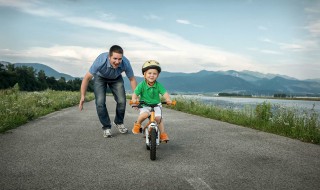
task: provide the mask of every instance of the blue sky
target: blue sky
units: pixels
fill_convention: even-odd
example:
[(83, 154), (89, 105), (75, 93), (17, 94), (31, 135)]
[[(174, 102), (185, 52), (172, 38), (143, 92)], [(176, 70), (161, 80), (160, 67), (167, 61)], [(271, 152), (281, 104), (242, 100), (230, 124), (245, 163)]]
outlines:
[(81, 78), (88, 70), (92, 63), (99, 54), (108, 50), (111, 45), (118, 44), (124, 48), (125, 54), (131, 62), (136, 75), (141, 77), (141, 67), (144, 61), (151, 59), (159, 61), (164, 71), (175, 72), (197, 72), (201, 70), (219, 71), (232, 70), (249, 70), (265, 73), (282, 74), (300, 79), (319, 78), (320, 74), (320, 0), (171, 0), (120, 0), (116, 1), (78, 0), (0, 0), (0, 60), (14, 63), (19, 62), (43, 63), (59, 71)]

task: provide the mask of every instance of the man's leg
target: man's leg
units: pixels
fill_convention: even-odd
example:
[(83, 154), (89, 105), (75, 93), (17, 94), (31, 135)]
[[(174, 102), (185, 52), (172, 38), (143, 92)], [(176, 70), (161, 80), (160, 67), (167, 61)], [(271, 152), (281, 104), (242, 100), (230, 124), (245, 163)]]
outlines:
[(118, 128), (121, 134), (122, 133), (126, 133), (128, 132), (127, 128), (125, 128), (123, 124), (124, 120), (126, 105), (126, 97), (125, 93), (124, 84), (122, 76), (119, 76), (115, 81), (108, 83), (109, 86), (113, 94), (114, 98), (117, 103), (116, 108), (116, 115), (114, 121), (115, 124)]
[(108, 84), (113, 94), (114, 98), (117, 103), (116, 108), (116, 114), (114, 122), (117, 124), (123, 124), (124, 116), (125, 116), (126, 102), (126, 97), (125, 93), (124, 84), (122, 76), (120, 76), (113, 82)]
[(109, 116), (106, 105), (106, 94), (107, 84), (104, 78), (97, 76), (95, 76), (94, 79), (94, 90), (96, 107), (97, 113), (100, 121), (102, 125), (102, 129), (106, 130), (107, 129), (111, 129), (111, 124)]

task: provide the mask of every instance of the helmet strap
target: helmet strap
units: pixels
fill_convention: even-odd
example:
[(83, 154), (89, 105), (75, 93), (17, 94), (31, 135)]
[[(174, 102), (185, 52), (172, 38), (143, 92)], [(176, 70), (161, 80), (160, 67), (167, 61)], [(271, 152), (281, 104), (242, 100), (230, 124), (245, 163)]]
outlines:
[(156, 83), (154, 82), (151, 83), (147, 81), (147, 84), (150, 86), (152, 86)]

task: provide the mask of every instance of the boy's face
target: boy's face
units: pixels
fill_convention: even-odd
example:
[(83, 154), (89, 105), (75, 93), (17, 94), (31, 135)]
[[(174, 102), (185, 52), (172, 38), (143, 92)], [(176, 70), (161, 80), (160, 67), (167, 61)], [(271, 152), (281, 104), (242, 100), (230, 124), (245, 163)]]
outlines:
[(159, 75), (158, 70), (154, 69), (150, 69), (145, 72), (145, 77), (147, 81), (148, 82), (150, 83), (155, 82)]
[(112, 67), (116, 69), (120, 64), (122, 60), (122, 54), (117, 53), (113, 52), (111, 57), (110, 55), (109, 57), (109, 61), (112, 66)]

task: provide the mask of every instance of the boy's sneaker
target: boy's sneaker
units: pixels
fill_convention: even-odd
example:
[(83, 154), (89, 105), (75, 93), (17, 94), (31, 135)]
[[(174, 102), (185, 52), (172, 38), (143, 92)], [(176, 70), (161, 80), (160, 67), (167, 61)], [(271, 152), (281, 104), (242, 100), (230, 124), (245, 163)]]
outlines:
[(136, 122), (135, 121), (134, 126), (132, 130), (132, 133), (137, 134), (141, 133), (140, 132), (141, 124), (140, 124)]
[(124, 124), (117, 124), (113, 123), (118, 129), (120, 133), (124, 133), (123, 134), (128, 132), (128, 129), (124, 127)]
[(167, 133), (161, 133), (160, 136), (160, 140), (161, 142), (165, 142), (169, 141), (169, 137), (168, 137)]
[(111, 130), (112, 129), (105, 129), (103, 132), (103, 136), (106, 138), (112, 137)]

